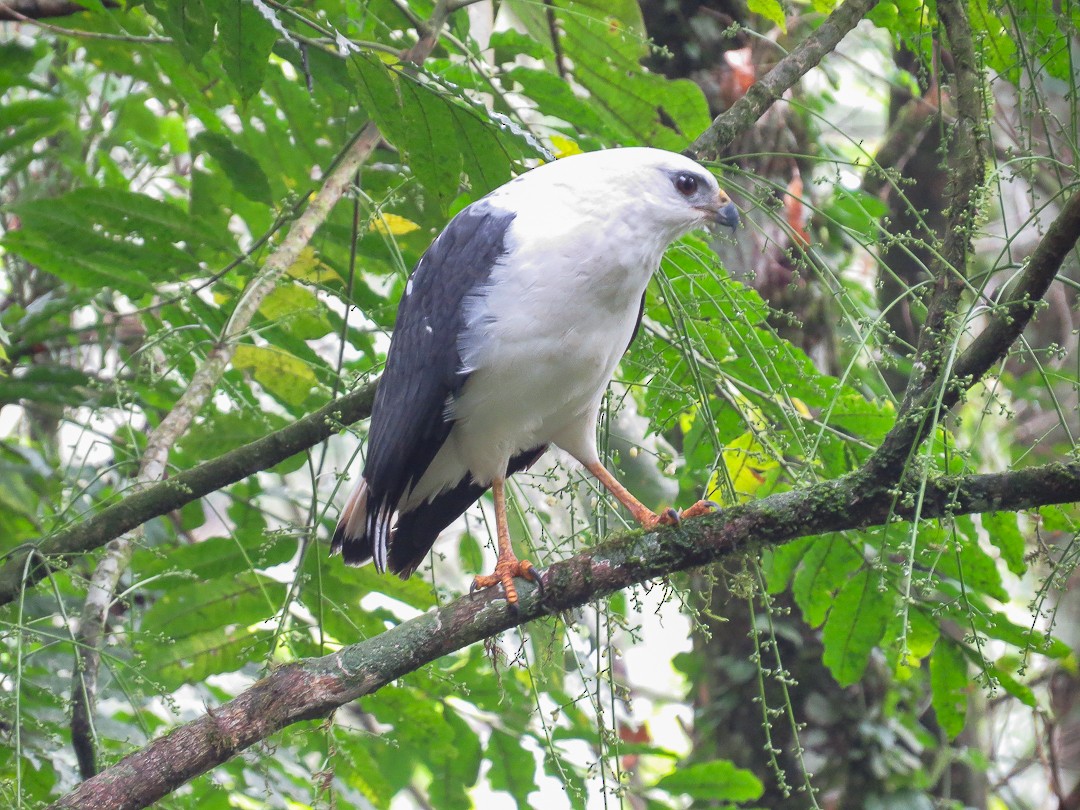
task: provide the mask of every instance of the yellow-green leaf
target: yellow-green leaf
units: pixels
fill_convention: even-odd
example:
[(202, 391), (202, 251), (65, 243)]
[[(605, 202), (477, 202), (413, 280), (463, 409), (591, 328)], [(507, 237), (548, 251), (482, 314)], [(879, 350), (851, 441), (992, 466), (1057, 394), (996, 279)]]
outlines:
[(420, 226), (414, 222), (402, 216), (391, 213), (380, 213), (370, 224), (369, 229), (386, 235), (404, 235), (419, 230)]
[(296, 356), (277, 348), (248, 345), (240, 345), (233, 356), (233, 366), (238, 369), (251, 371), (256, 381), (272, 394), (288, 404), (299, 405), (310, 393), (316, 382), (315, 374), (306, 363)]
[(783, 32), (787, 32), (785, 15), (783, 7), (778, 0), (748, 0), (747, 7), (752, 13), (758, 14), (771, 22), (775, 23)]

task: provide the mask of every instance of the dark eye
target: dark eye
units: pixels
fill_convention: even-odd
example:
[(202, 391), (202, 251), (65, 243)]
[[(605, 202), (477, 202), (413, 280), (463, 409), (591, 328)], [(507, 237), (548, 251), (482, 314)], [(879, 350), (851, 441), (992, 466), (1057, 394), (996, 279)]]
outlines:
[(692, 175), (683, 173), (676, 176), (674, 183), (676, 190), (684, 196), (692, 196), (698, 189), (698, 179)]

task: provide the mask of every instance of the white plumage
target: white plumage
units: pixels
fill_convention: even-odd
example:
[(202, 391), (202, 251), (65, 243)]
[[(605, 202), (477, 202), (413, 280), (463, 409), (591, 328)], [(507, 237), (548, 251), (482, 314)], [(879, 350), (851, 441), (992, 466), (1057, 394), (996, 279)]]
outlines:
[(440, 530), (494, 484), (501, 556), (495, 577), (477, 577), (481, 587), (501, 581), (514, 602), (512, 576), (535, 574), (530, 564), (513, 559), (501, 507), (503, 478), (533, 461), (550, 444), (560, 447), (592, 471), (647, 526), (664, 520), (638, 503), (601, 468), (596, 446), (596, 421), (603, 394), (638, 325), (644, 292), (667, 247), (684, 232), (712, 223), (736, 226), (739, 215), (710, 174), (687, 157), (649, 148), (626, 148), (572, 156), (527, 172), (463, 211), (432, 244), (409, 281), (373, 411), (366, 471), (344, 510), (332, 546), (354, 564), (374, 555), (377, 567), (408, 575), (423, 558)]

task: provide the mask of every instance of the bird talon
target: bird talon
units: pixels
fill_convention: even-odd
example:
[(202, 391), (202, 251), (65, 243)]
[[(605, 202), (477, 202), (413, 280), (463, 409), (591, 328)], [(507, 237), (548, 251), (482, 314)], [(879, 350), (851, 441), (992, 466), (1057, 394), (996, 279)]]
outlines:
[(518, 615), (518, 596), (514, 582), (514, 578), (522, 578), (536, 583), (540, 596), (543, 596), (543, 587), (538, 570), (527, 560), (519, 560), (512, 558), (508, 560), (502, 558), (496, 565), (495, 571), (490, 575), (476, 576), (470, 588), (470, 596), (479, 590), (495, 586), (501, 586), (504, 596), (512, 613)]
[(700, 500), (681, 513), (681, 518), (686, 519), (699, 517), (721, 509), (720, 505), (713, 501), (709, 500)]
[(681, 521), (682, 517), (678, 511), (671, 507), (669, 507), (662, 512), (663, 513), (659, 516), (658, 525), (669, 526), (677, 526)]
[(539, 573), (535, 567), (523, 560), (523, 568), (524, 578), (535, 583), (537, 591), (538, 599), (543, 600), (545, 593), (544, 584)]

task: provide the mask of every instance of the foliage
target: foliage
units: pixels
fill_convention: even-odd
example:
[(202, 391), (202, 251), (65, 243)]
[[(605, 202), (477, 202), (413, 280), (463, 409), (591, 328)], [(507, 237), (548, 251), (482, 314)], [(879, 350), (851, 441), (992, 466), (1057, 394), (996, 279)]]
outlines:
[[(119, 501), (133, 490), (148, 435), (170, 413), (220, 339), (245, 290), (365, 123), (374, 122), (384, 138), (306, 249), (259, 306), (211, 400), (169, 450), (169, 469), (183, 470), (279, 428), (379, 372), (405, 277), (451, 213), (551, 154), (638, 143), (680, 151), (710, 124), (709, 104), (696, 84), (642, 68), (651, 45), (636, 3), (505, 1), (494, 33), (482, 25), (486, 4), (453, 13), (434, 53), (418, 67), (399, 59), (435, 8), (431, 2), (149, 2), (116, 8), (100, 5), (46, 27), (0, 26), (0, 297), (0, 549), (7, 553)], [(618, 649), (651, 643), (656, 611), (681, 632), (704, 623), (684, 575), (656, 587), (635, 589), (579, 614), (539, 623), (489, 649), (475, 646), (412, 674), (321, 723), (299, 724), (176, 792), (162, 807), (386, 806), (402, 795), (438, 808), (469, 807), (496, 795), (517, 806), (639, 800), (653, 806), (707, 800), (751, 807), (765, 789), (759, 775), (720, 758), (681, 767), (692, 741), (674, 732), (653, 740), (642, 723), (677, 715), (685, 695), (646, 689), (650, 675), (625, 671)], [(642, 333), (620, 369), (603, 429), (614, 460), (645, 486), (673, 473), (681, 504), (707, 493), (724, 506), (842, 476), (860, 467), (895, 424), (899, 403), (888, 374), (909, 367), (873, 294), (877, 242), (931, 239), (889, 234), (881, 199), (846, 182), (871, 165), (861, 143), (824, 140), (816, 168), (812, 249), (799, 259), (831, 298), (841, 361), (825, 370), (778, 332), (776, 311), (718, 261), (700, 234), (671, 250), (648, 296)], [(104, 765), (241, 690), (274, 666), (372, 636), (462, 591), (489, 537), (481, 509), (458, 538), (441, 540), (427, 573), (404, 582), (326, 559), (325, 547), (363, 424), (339, 438), (145, 525), (110, 615), (93, 737)], [(912, 756), (880, 765), (911, 806), (934, 793), (933, 768), (964, 756), (954, 743), (984, 692), (1042, 712), (1041, 673), (1076, 662), (1047, 619), (1050, 594), (1071, 572), (1079, 514), (1068, 506), (1031, 514), (964, 515), (798, 539), (730, 572), (732, 613), (751, 607), (757, 651), (751, 660), (725, 662), (763, 683), (786, 683), (772, 611), (786, 593), (822, 644), (821, 661), (841, 688), (873, 682), (888, 693), (875, 732), (900, 735)], [(82, 658), (73, 636), (97, 557), (82, 555), (0, 612), (0, 802), (35, 807), (78, 783), (68, 716)], [(1059, 345), (1032, 345), (983, 384), (908, 462), (896, 499), (917, 511), (932, 476), (1019, 466), (1072, 452), (1075, 357)], [(556, 468), (524, 476), (515, 500), (515, 539), (543, 566), (618, 526), (577, 475)], [(971, 3), (983, 66), (1015, 84), (1039, 71), (1073, 84), (1066, 17), (1052, 25), (1036, 1), (1012, 9), (1034, 62), (1021, 62), (994, 3)], [(958, 349), (1021, 263), (1009, 243), (981, 249), (951, 350)], [(880, 3), (872, 18), (896, 41), (924, 54), (937, 12), (927, 4)], [(777, 192), (727, 166), (721, 181), (741, 194), (748, 222), (784, 219), (769, 202)], [(1014, 412), (1032, 401), (1058, 416), (1036, 442), (1010, 443)], [(1054, 184), (1050, 199), (1076, 180), (1074, 167), (1033, 153), (1015, 157)], [(681, 656), (663, 671), (679, 686), (713, 663), (670, 644), (654, 655)], [(619, 444), (617, 412), (647, 414), (650, 435)], [(779, 2), (754, 3), (762, 33), (786, 24)], [(802, 724), (788, 704), (760, 706), (763, 724)], [(826, 122), (842, 105), (828, 90), (803, 102)], [(1076, 126), (1060, 134), (1076, 155)], [(917, 284), (903, 294), (920, 311)]]

